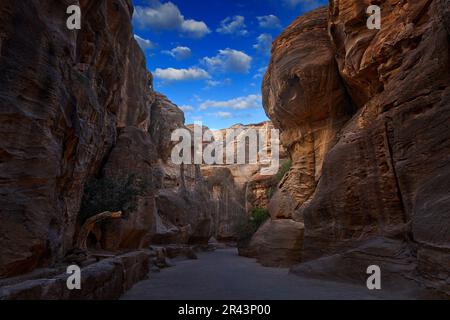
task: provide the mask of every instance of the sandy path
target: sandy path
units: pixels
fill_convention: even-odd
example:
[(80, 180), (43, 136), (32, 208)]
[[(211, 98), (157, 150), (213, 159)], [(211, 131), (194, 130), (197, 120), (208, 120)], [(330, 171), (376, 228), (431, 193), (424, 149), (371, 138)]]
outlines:
[(199, 254), (199, 260), (190, 260), (177, 262), (175, 266), (150, 275), (150, 279), (140, 282), (124, 295), (121, 299), (146, 300), (170, 299), (181, 300), (203, 300), (207, 299), (222, 300), (286, 300), (309, 299), (360, 299), (401, 298), (381, 292), (369, 291), (366, 287), (320, 280), (312, 280), (289, 274), (287, 269), (266, 268), (261, 266), (251, 259), (239, 257), (235, 248)]

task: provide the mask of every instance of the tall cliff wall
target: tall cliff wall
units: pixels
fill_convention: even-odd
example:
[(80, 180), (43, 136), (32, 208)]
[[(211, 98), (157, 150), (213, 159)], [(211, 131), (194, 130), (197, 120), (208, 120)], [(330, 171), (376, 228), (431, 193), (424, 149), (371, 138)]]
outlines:
[[(271, 62), (263, 83), (264, 106), (268, 115), (282, 132), (281, 140), (289, 152), (294, 164), (278, 191), (295, 204), (284, 211), (282, 217), (275, 215), (268, 225), (275, 223), (280, 217), (305, 224), (293, 231), (293, 240), (303, 233), (302, 242), (287, 241), (288, 250), (301, 246), (296, 262), (310, 261), (294, 268), (295, 272), (318, 276), (330, 276), (363, 280), (368, 265), (379, 264), (386, 272), (420, 279), (426, 285), (449, 292), (450, 260), (450, 127), (450, 6), (447, 0), (415, 1), (378, 1), (382, 11), (382, 30), (369, 30), (366, 26), (366, 9), (372, 1), (333, 0), (327, 8), (318, 9), (294, 21), (273, 43)], [(266, 225), (255, 237), (256, 242), (265, 236), (270, 228)], [(280, 209), (277, 203), (271, 202), (272, 211)], [(289, 250), (285, 259), (290, 261)], [(269, 257), (266, 262), (273, 263)]]
[[(18, 1), (3, 0), (0, 6), (0, 278), (23, 274), (36, 268), (50, 266), (61, 261), (73, 247), (74, 239), (80, 226), (79, 212), (85, 184), (94, 176), (114, 179), (123, 174), (137, 176), (148, 183), (133, 212), (128, 212), (126, 219), (107, 222), (97, 227), (88, 244), (110, 250), (142, 248), (165, 237), (167, 241), (207, 242), (212, 233), (211, 216), (207, 209), (211, 200), (205, 182), (195, 177), (200, 168), (187, 170), (167, 164), (167, 156), (170, 152), (170, 131), (185, 124), (183, 112), (166, 98), (153, 91), (152, 76), (147, 70), (144, 55), (133, 37), (131, 22), (133, 11), (131, 0), (37, 1)], [(67, 6), (74, 3), (80, 5), (82, 16), (81, 30), (69, 31), (66, 26)], [(176, 218), (164, 199), (178, 206)]]

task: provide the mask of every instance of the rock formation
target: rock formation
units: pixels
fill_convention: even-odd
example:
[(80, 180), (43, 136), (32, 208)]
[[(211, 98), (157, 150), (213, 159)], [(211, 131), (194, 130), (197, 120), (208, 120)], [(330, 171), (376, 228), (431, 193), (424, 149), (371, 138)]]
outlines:
[[(215, 205), (213, 216), (215, 217), (215, 228), (214, 236), (219, 240), (235, 240), (236, 236), (234, 228), (236, 223), (240, 218), (248, 216), (254, 208), (266, 208), (272, 195), (271, 192), (277, 188), (277, 182), (273, 175), (265, 175), (261, 174), (261, 169), (264, 165), (260, 159), (257, 164), (253, 164), (246, 160), (246, 164), (227, 164), (224, 158), (224, 165), (203, 165), (201, 169), (202, 174), (205, 178), (214, 201)], [(275, 128), (271, 122), (266, 121), (261, 123), (245, 125), (239, 124), (233, 126), (229, 128), (216, 131), (215, 134), (219, 134), (225, 137), (227, 130), (234, 130), (243, 132), (230, 142), (225, 140), (224, 144), (225, 151), (231, 143), (236, 153), (238, 142), (244, 142), (246, 130), (263, 130), (269, 142), (271, 137), (270, 131)], [(280, 145), (280, 155), (281, 161), (285, 161), (286, 155), (284, 148)], [(245, 140), (246, 149), (247, 155), (249, 152), (249, 140)], [(266, 148), (269, 155), (271, 151), (271, 146), (268, 142)]]
[[(337, 1), (330, 1), (329, 9), (321, 8), (298, 18), (274, 41), (271, 62), (263, 82), (263, 97), (265, 110), (276, 126), (281, 129), (281, 140), (289, 153), (293, 164), (269, 206), (273, 219), (291, 219), (304, 223), (302, 250), (302, 259), (309, 262), (293, 269), (299, 273), (340, 278), (361, 278), (370, 264), (379, 265), (390, 273), (416, 279), (427, 286), (450, 293), (450, 236), (448, 232), (450, 224), (450, 160), (448, 156), (450, 148), (450, 8), (446, 0), (388, 2), (380, 1), (382, 16), (382, 30), (369, 30), (366, 26), (368, 1)], [(254, 238), (269, 239), (269, 228), (265, 225)], [(348, 264), (349, 257), (358, 262)], [(288, 253), (284, 259), (292, 260)]]
[(153, 91), (152, 75), (147, 71), (145, 57), (134, 38), (131, 25), (133, 8), (130, 0), (80, 1), (83, 19), (81, 30), (68, 30), (66, 26), (66, 2), (33, 1), (17, 2), (6, 0), (0, 3), (1, 42), (0, 61), (0, 180), (0, 278), (23, 274), (40, 267), (52, 266), (62, 261), (71, 250), (82, 222), (79, 213), (85, 184), (93, 177), (116, 178), (123, 175), (134, 175), (146, 183), (146, 190), (138, 198), (136, 208), (131, 212), (124, 213), (125, 219), (107, 221), (97, 225), (87, 243), (94, 248), (117, 251), (144, 248), (155, 242), (207, 243), (212, 234), (211, 196), (197, 166), (173, 166), (168, 160), (172, 146), (170, 131), (184, 126), (184, 113), (164, 96)]

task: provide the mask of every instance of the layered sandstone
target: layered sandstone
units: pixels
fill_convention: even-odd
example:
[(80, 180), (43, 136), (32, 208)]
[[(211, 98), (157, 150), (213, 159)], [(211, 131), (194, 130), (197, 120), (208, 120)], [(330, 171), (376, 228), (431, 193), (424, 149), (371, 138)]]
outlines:
[[(244, 125), (237, 124), (229, 128), (216, 131), (212, 134), (226, 137), (229, 130), (233, 130), (236, 135), (234, 139), (230, 140), (224, 139), (224, 152), (229, 148), (235, 152), (235, 160), (237, 160), (237, 151), (240, 144), (245, 145), (246, 158), (244, 164), (226, 164), (226, 156), (224, 155), (224, 165), (203, 165), (201, 169), (202, 175), (204, 176), (214, 202), (213, 216), (215, 221), (214, 225), (215, 227), (214, 236), (219, 240), (236, 240), (236, 224), (239, 220), (244, 219), (251, 213), (252, 209), (259, 208), (267, 208), (272, 194), (277, 188), (277, 182), (273, 174), (267, 175), (263, 173), (262, 169), (269, 166), (271, 163), (265, 163), (263, 155), (266, 155), (270, 159), (272, 150), (271, 131), (274, 127), (271, 122), (267, 121), (261, 123)], [(253, 136), (248, 132), (252, 131), (256, 133), (264, 132), (267, 144), (263, 145), (263, 150), (260, 150), (258, 143), (251, 143), (248, 137)], [(259, 147), (257, 151), (261, 151), (257, 163), (251, 163), (248, 156), (251, 148)], [(286, 153), (284, 148), (280, 146), (279, 154), (280, 161), (284, 161), (286, 157)]]
[[(152, 242), (198, 242), (207, 243), (212, 234), (213, 222), (209, 207), (211, 201), (206, 182), (201, 179), (199, 166), (173, 166), (168, 160), (173, 143), (169, 140), (171, 131), (184, 126), (184, 113), (165, 97), (153, 91), (152, 75), (147, 71), (145, 57), (134, 38), (131, 25), (133, 8), (130, 0), (81, 1), (82, 21), (81, 30), (69, 31), (66, 26), (66, 2), (35, 1), (17, 2), (5, 0), (0, 6), (0, 162), (0, 278), (23, 274), (40, 267), (53, 266), (62, 261), (71, 250), (81, 222), (79, 211), (85, 185), (93, 177), (114, 179), (120, 176), (134, 175), (146, 183), (146, 190), (138, 197), (136, 209), (123, 215), (125, 219), (105, 222), (96, 227), (88, 242), (92, 248), (117, 252), (147, 247)], [(166, 236), (175, 233), (174, 239)]]
[[(330, 256), (343, 255), (355, 256), (352, 252), (361, 252), (357, 257), (362, 263), (343, 265), (344, 259), (333, 259), (338, 265), (334, 276), (360, 274), (371, 264), (383, 264), (395, 274), (416, 278), (432, 287), (449, 292), (450, 220), (449, 202), (450, 148), (450, 132), (448, 125), (450, 118), (450, 37), (450, 9), (446, 0), (410, 2), (380, 2), (382, 17), (382, 30), (369, 30), (366, 26), (366, 9), (371, 1), (331, 1), (328, 9), (319, 9), (297, 19), (273, 44), (271, 62), (263, 83), (264, 106), (268, 115), (282, 131), (282, 142), (289, 150), (293, 165), (279, 191), (292, 199), (296, 205), (282, 215), (305, 223), (302, 254), (304, 261)], [(316, 276), (333, 276), (319, 271)], [(405, 271), (404, 264), (414, 267)], [(273, 210), (278, 210), (275, 202)]]
[[(145, 60), (132, 35), (130, 22), (132, 14), (131, 1), (82, 1), (80, 5), (84, 14), (83, 25), (81, 31), (69, 31), (66, 27), (66, 2), (33, 1), (19, 2), (5, 0), (0, 3), (0, 19), (2, 43), (0, 59), (1, 78), (0, 83), (0, 136), (1, 177), (0, 272), (1, 277), (25, 272), (53, 262), (71, 248), (84, 183), (90, 175), (98, 169), (117, 139), (117, 126), (134, 126), (146, 129), (149, 123), (149, 106), (152, 101), (149, 83), (151, 78), (145, 67)], [(140, 99), (134, 99), (136, 92), (140, 92)]]

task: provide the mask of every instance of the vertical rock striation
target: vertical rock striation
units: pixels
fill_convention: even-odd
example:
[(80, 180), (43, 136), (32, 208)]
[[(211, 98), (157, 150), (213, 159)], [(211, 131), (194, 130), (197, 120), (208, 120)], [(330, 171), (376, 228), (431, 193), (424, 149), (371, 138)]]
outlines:
[[(293, 164), (278, 192), (292, 199), (295, 204), (282, 217), (304, 222), (305, 227), (302, 257), (304, 261), (322, 258), (330, 266), (315, 274), (346, 278), (352, 272), (359, 280), (369, 264), (381, 264), (386, 271), (420, 279), (422, 283), (449, 293), (450, 221), (449, 201), (450, 149), (450, 72), (450, 10), (446, 0), (396, 2), (381, 1), (382, 30), (369, 30), (366, 26), (366, 10), (370, 1), (330, 1), (330, 7), (319, 9), (297, 19), (273, 44), (271, 62), (263, 83), (264, 106), (268, 115), (282, 131), (282, 142), (289, 151)], [(294, 269), (312, 275), (321, 267), (311, 265)], [(351, 269), (346, 263), (348, 256), (353, 260)], [(275, 203), (271, 203), (275, 210), (280, 207)]]
[[(145, 60), (132, 35), (130, 22), (132, 14), (131, 1), (82, 1), (80, 5), (83, 13), (83, 24), (80, 31), (71, 31), (66, 28), (66, 2), (42, 1), (15, 2), (6, 0), (0, 3), (0, 20), (2, 39), (0, 62), (1, 75), (0, 82), (0, 174), (1, 178), (0, 193), (1, 221), (0, 276), (7, 276), (25, 272), (53, 262), (71, 248), (84, 183), (88, 177), (100, 167), (117, 139), (117, 126), (136, 126), (145, 129), (149, 123), (149, 106), (151, 102), (150, 76), (145, 67)], [(136, 92), (140, 92), (140, 100), (134, 100)], [(128, 85), (129, 81), (134, 81), (134, 88)]]
[(81, 30), (68, 30), (66, 25), (68, 1), (15, 1), (5, 0), (0, 3), (0, 239), (0, 278), (15, 276), (60, 262), (72, 248), (80, 220), (78, 215), (86, 182), (93, 176), (113, 178), (123, 175), (134, 175), (148, 182), (145, 192), (139, 197), (137, 208), (127, 214), (127, 219), (108, 222), (98, 226), (90, 240), (91, 244), (107, 250), (126, 250), (147, 247), (165, 227), (161, 220), (172, 213), (164, 201), (164, 193), (173, 186), (186, 188), (171, 193), (179, 207), (180, 221), (171, 221), (178, 232), (186, 235), (182, 241), (200, 240), (206, 243), (211, 235), (211, 215), (209, 211), (209, 191), (199, 175), (200, 168), (181, 168), (167, 163), (171, 147), (170, 134), (173, 129), (184, 126), (184, 113), (164, 96), (153, 92), (152, 75), (147, 71), (145, 57), (134, 38), (131, 23), (133, 8), (131, 0), (84, 0), (79, 2), (82, 14)]

